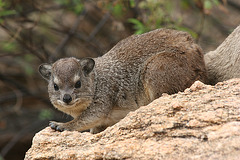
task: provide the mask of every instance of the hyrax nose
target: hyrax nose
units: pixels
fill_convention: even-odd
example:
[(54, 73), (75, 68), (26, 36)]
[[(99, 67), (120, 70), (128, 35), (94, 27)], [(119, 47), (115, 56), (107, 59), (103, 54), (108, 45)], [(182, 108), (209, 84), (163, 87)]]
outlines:
[(72, 101), (72, 97), (68, 94), (65, 94), (63, 97), (63, 102), (67, 103), (67, 104), (71, 102)]

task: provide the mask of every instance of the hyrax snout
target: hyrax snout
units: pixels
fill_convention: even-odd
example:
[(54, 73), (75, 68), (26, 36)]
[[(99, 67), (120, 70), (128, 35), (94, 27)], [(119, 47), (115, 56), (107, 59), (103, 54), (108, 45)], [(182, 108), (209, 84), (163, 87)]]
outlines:
[(63, 98), (63, 102), (66, 102), (64, 103), (69, 104), (72, 100), (72, 98), (70, 94), (64, 94)]

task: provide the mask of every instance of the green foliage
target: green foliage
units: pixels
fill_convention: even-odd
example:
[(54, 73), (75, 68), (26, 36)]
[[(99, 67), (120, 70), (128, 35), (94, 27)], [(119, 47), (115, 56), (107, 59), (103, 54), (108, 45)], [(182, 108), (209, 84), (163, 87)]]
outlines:
[[(141, 11), (141, 14), (139, 18), (132, 18), (128, 19), (128, 22), (133, 24), (133, 28), (135, 29), (135, 34), (141, 34), (148, 31), (158, 28), (166, 27), (170, 28), (174, 23), (172, 19), (170, 18), (170, 14), (172, 10), (173, 2), (169, 1), (159, 0), (158, 1), (154, 0), (148, 0), (144, 1), (141, 1), (138, 6)], [(135, 5), (135, 3), (130, 3), (130, 7), (131, 6)]]
[(196, 39), (198, 36), (198, 34), (191, 29), (186, 27), (179, 26), (175, 26), (174, 29), (187, 32), (190, 34), (191, 34), (192, 37)]
[(47, 109), (42, 109), (39, 114), (39, 116), (38, 116), (40, 120), (46, 120), (53, 119), (53, 115), (54, 115), (52, 111), (53, 110)]
[(189, 8), (192, 0), (181, 0), (181, 3), (180, 4), (183, 9), (185, 9)]
[(131, 8), (135, 7), (136, 3), (135, 4), (135, 0), (130, 0), (129, 3), (130, 3), (130, 7), (133, 7)]
[(3, 17), (16, 14), (16, 11), (11, 9), (8, 9), (9, 6), (7, 5), (9, 5), (6, 1), (0, 0), (0, 23), (3, 23), (4, 20)]
[(16, 11), (14, 10), (1, 10), (0, 13), (0, 17), (5, 16), (12, 15), (16, 13)]
[(213, 8), (214, 6), (218, 6), (220, 4), (220, 0), (204, 0), (200, 1), (196, 0), (181, 0), (181, 6), (183, 9), (187, 9), (188, 8), (192, 5), (196, 5), (199, 4), (197, 5), (202, 6), (202, 9), (205, 10), (209, 10)]
[(129, 20), (128, 18), (128, 22), (133, 24), (133, 28), (135, 29), (135, 34), (141, 34), (147, 32), (148, 30), (147, 26), (146, 26), (141, 22), (138, 20), (134, 18), (130, 18)]
[(116, 18), (119, 19), (123, 17), (124, 16), (124, 12), (126, 9), (126, 8), (122, 2), (121, 0), (120, 1), (114, 2), (115, 1), (110, 1), (106, 4), (105, 5), (106, 9)]
[(11, 53), (16, 51), (17, 49), (17, 43), (14, 41), (11, 42), (7, 41), (4, 41), (0, 42), (0, 48), (5, 52), (11, 52)]
[[(183, 21), (181, 16), (177, 16), (174, 12), (176, 6), (175, 1), (155, 0), (139, 0), (137, 4), (135, 0), (129, 0), (126, 6), (126, 1), (122, 0), (116, 0), (114, 1), (106, 1), (110, 7), (108, 8), (116, 18), (123, 17), (129, 12), (133, 9), (138, 11), (137, 17), (131, 18), (127, 18), (127, 22), (133, 24), (133, 29), (135, 30), (135, 34), (141, 34), (154, 29), (159, 28), (176, 28), (174, 29), (185, 31), (191, 34), (194, 38), (198, 37), (197, 31), (193, 31), (193, 30), (183, 25), (182, 22)], [(181, 9), (187, 9), (192, 8), (189, 12), (200, 12), (203, 14), (209, 14), (212, 8), (220, 4), (220, 0), (201, 0), (203, 1), (195, 0), (180, 0), (179, 2), (181, 5)], [(196, 7), (200, 10), (195, 10)]]
[(219, 5), (220, 1), (219, 3), (219, 0), (204, 0), (204, 4), (203, 2), (204, 6), (204, 9), (208, 9), (206, 10), (212, 9), (212, 7), (216, 5), (216, 6)]
[(73, 12), (78, 15), (82, 12), (84, 8), (84, 4), (83, 4), (82, 0), (55, 0), (55, 2), (61, 5), (66, 7), (67, 9), (68, 10)]
[(121, 4), (115, 4), (117, 5), (113, 6), (112, 12), (114, 16), (118, 17), (119, 19), (123, 14), (123, 5)]

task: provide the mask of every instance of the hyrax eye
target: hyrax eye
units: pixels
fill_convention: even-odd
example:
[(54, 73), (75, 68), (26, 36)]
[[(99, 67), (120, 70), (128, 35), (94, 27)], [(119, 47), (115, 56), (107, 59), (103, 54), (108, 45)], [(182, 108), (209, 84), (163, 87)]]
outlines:
[(79, 81), (78, 80), (75, 84), (75, 88), (80, 88), (81, 86), (81, 82)]
[(59, 89), (58, 85), (54, 83), (54, 87), (55, 91), (58, 91)]

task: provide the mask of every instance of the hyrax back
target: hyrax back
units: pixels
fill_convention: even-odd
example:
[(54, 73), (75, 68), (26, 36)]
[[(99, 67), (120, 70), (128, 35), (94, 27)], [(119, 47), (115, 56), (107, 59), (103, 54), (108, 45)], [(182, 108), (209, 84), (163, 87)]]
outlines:
[(82, 131), (90, 128), (93, 133), (98, 132), (110, 125), (112, 125), (124, 117), (128, 112), (136, 109), (141, 106), (149, 103), (160, 96), (164, 93), (172, 94), (183, 90), (188, 87), (196, 80), (207, 81), (206, 72), (201, 48), (195, 44), (189, 34), (173, 30), (163, 29), (159, 29), (140, 35), (135, 35), (122, 40), (107, 53), (101, 57), (95, 59), (87, 58), (79, 60), (74, 58), (66, 58), (58, 60), (52, 65), (45, 64), (41, 65), (39, 69), (40, 73), (49, 83), (48, 89), (51, 101), (54, 106), (60, 110), (73, 116), (74, 120), (67, 123), (50, 122), (52, 128), (60, 131), (65, 130), (75, 130)]

